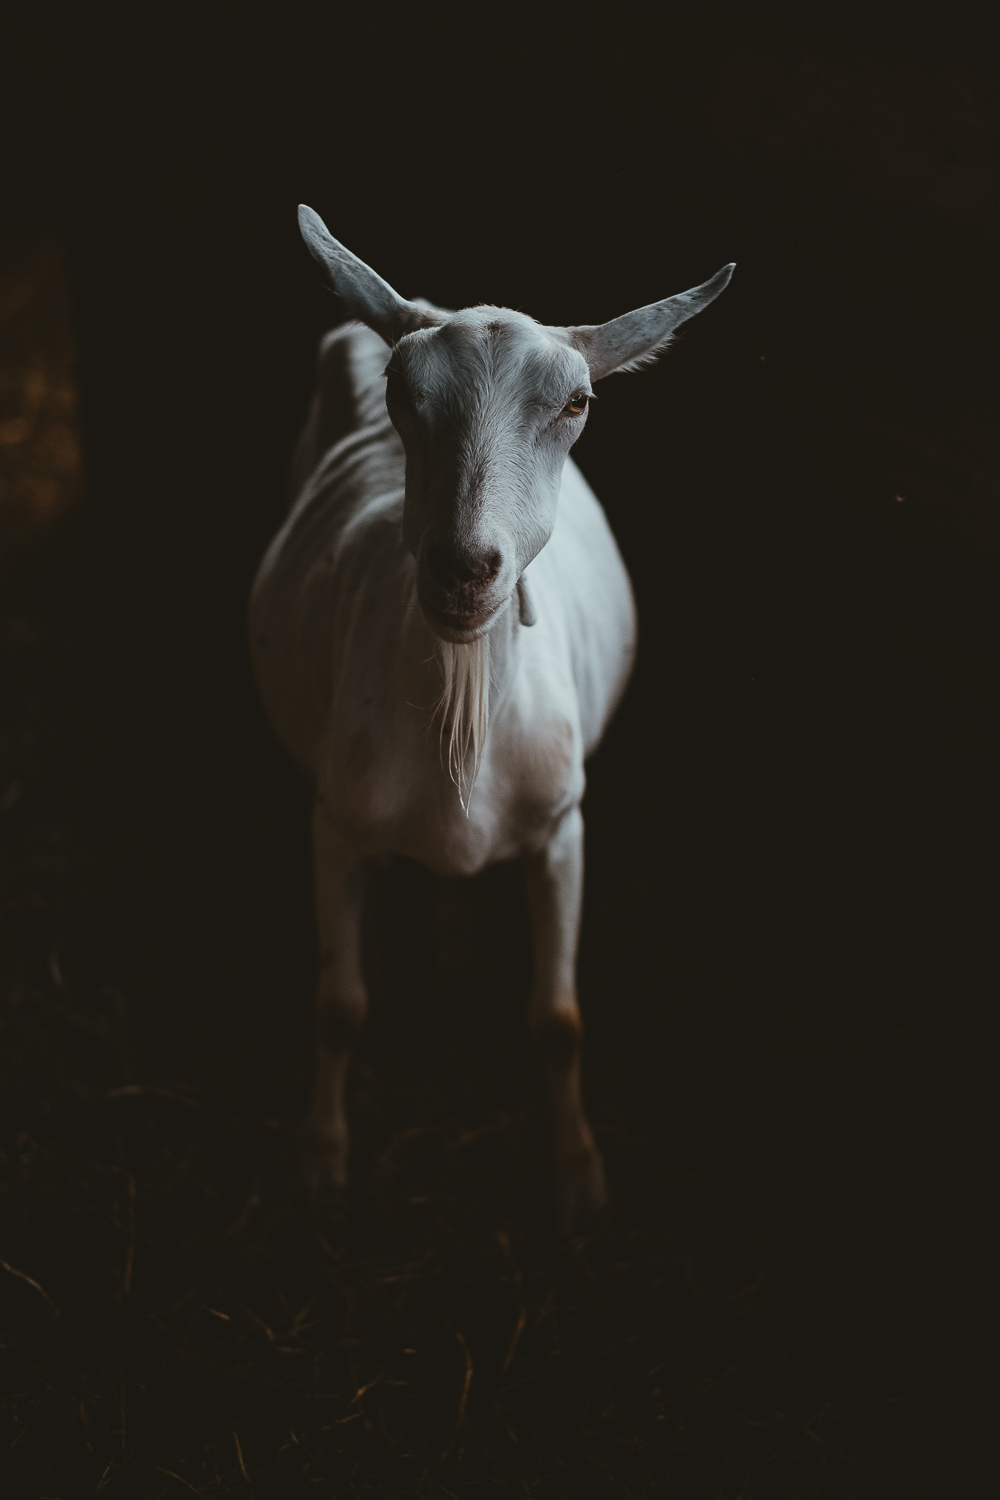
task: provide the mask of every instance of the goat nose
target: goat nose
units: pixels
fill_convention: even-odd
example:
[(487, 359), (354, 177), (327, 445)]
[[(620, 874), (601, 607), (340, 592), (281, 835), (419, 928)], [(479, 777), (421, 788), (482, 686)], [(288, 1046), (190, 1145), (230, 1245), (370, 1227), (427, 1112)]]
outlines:
[(427, 564), (432, 577), (442, 586), (449, 589), (473, 584), (483, 588), (497, 576), (501, 562), (501, 554), (495, 550), (474, 554), (453, 545), (438, 542), (430, 545), (427, 552)]

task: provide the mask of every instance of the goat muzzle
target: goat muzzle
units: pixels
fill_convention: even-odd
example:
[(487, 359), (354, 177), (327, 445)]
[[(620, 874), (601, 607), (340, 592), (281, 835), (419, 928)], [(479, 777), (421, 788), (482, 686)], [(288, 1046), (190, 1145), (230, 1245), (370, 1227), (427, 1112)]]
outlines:
[(448, 541), (435, 540), (427, 545), (419, 569), (419, 598), (426, 617), (433, 628), (447, 639), (470, 641), (496, 613), (498, 602), (495, 596), (495, 586), (502, 567), (502, 556), (498, 550), (471, 551)]

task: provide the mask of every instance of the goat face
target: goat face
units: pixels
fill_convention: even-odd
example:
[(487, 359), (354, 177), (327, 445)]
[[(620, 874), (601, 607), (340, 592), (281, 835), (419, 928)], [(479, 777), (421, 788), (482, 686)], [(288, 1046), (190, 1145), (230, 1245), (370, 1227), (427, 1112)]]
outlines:
[(407, 300), (334, 238), (314, 211), (302, 205), (298, 216), (303, 237), (348, 312), (378, 333), (393, 350), (387, 369), (387, 407), (407, 451), (404, 540), (416, 560), (418, 596), (427, 620), (442, 639), (466, 644), (485, 632), (510, 601), (524, 568), (546, 543), (553, 529), (562, 464), (584, 424), (592, 383), (615, 371), (635, 369), (665, 349), (675, 328), (709, 304), (727, 285), (734, 267), (730, 263), (704, 284), (601, 324), (549, 329), (508, 308), (479, 307), (453, 313)]
[(554, 525), (561, 473), (566, 456), (584, 426), (591, 389), (587, 360), (555, 330), (545, 329), (520, 312), (480, 306), (452, 315), (438, 326), (413, 331), (396, 344), (387, 368), (387, 408), (407, 452), (404, 541), (416, 560), (418, 597), (427, 622), (445, 640), (465, 644), (485, 632), (510, 602), (522, 571), (547, 542)]

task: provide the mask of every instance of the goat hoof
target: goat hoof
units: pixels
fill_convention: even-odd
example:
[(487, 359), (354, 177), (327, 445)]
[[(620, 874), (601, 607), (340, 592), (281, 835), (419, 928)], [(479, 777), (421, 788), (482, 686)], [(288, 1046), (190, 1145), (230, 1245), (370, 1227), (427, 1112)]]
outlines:
[(300, 1136), (297, 1165), (297, 1176), (299, 1183), (310, 1203), (316, 1208), (337, 1199), (342, 1195), (348, 1184), (348, 1141), (346, 1132), (319, 1127), (310, 1121), (305, 1124)]
[(556, 1197), (555, 1206), (558, 1232), (567, 1236), (577, 1232), (591, 1221), (607, 1206), (608, 1198), (602, 1157), (595, 1145), (569, 1156), (561, 1158), (556, 1162)]

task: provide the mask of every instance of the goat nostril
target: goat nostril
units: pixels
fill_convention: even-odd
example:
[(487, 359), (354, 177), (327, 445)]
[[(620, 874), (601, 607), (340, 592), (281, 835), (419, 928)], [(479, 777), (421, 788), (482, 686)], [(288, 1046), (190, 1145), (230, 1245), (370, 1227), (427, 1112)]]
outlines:
[(451, 551), (437, 544), (433, 544), (427, 548), (427, 566), (435, 581), (445, 587), (450, 587), (454, 578), (454, 556)]
[(498, 574), (501, 564), (501, 554), (495, 550), (482, 555), (482, 577), (484, 581), (492, 581)]
[(501, 555), (496, 551), (475, 555), (441, 544), (432, 544), (427, 550), (427, 564), (432, 575), (438, 583), (447, 588), (459, 587), (474, 583), (484, 586), (495, 578), (500, 569)]

